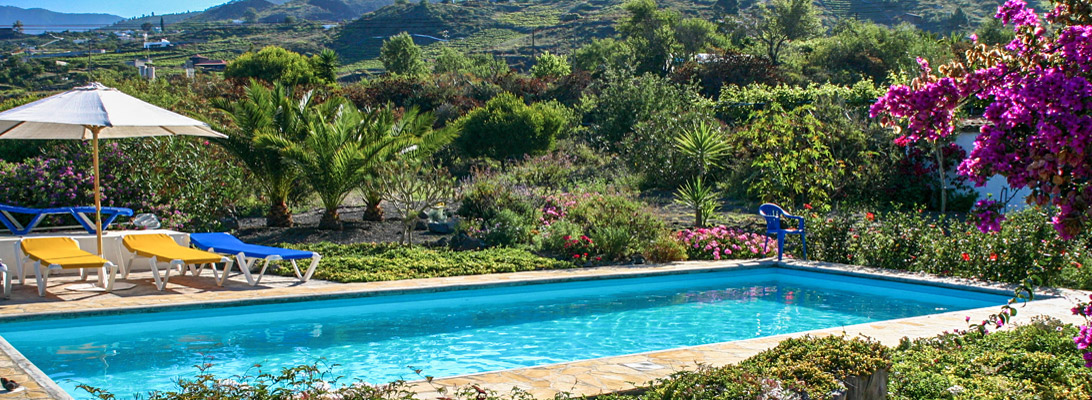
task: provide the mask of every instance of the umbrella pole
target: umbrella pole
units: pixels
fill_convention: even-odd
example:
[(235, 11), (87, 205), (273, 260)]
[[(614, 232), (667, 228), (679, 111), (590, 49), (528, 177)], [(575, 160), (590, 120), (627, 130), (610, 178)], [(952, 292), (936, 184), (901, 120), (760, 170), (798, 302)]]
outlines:
[(96, 211), (96, 230), (97, 254), (102, 257), (103, 253), (102, 225), (101, 212), (101, 199), (100, 178), (99, 155), (99, 133), (102, 127), (96, 126), (90, 129), (93, 136), (92, 142), (93, 146), (93, 164), (94, 200)]

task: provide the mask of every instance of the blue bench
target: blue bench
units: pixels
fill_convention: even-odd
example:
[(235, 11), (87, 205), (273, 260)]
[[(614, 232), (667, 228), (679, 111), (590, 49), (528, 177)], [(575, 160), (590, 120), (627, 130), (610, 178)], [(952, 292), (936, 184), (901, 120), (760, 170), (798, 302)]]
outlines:
[[(20, 207), (0, 203), (0, 221), (13, 235), (25, 235), (32, 231), (46, 216), (67, 214), (73, 216), (80, 225), (90, 234), (96, 233), (94, 215), (96, 211), (94, 207), (89, 206), (45, 208), (44, 209)], [(118, 216), (133, 216), (133, 211), (127, 208), (113, 207), (102, 207), (101, 211), (103, 218), (102, 224), (104, 229), (114, 222)], [(24, 225), (15, 218), (15, 214), (28, 215), (32, 216), (30, 221)]]

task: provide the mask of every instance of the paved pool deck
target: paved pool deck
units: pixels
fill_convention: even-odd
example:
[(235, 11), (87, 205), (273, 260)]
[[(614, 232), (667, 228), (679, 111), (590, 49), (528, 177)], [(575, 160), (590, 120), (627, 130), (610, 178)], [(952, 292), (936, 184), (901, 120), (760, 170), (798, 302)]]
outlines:
[[(224, 287), (216, 287), (207, 271), (203, 277), (174, 276), (164, 291), (156, 291), (149, 272), (134, 272), (127, 281), (136, 284), (136, 288), (110, 293), (69, 292), (65, 287), (81, 282), (77, 276), (52, 276), (46, 297), (38, 297), (32, 276), (25, 285), (14, 285), (12, 299), (0, 301), (0, 321), (118, 313), (130, 311), (231, 304), (263, 304), (331, 297), (354, 297), (413, 292), (431, 292), (486, 286), (515, 285), (574, 280), (696, 272), (777, 265), (772, 259), (743, 261), (683, 262), (664, 265), (604, 267), (344, 284), (314, 280), (301, 284), (290, 278), (267, 275), (258, 287), (250, 287), (237, 276), (232, 276)], [(723, 365), (740, 361), (775, 345), (786, 338), (807, 335), (865, 335), (890, 346), (895, 345), (904, 337), (917, 338), (934, 336), (946, 331), (966, 328), (965, 317), (980, 320), (997, 311), (998, 307), (954, 312), (684, 348), (437, 379), (410, 383), (421, 399), (435, 399), (462, 387), (472, 385), (505, 394), (516, 388), (526, 391), (538, 398), (552, 398), (555, 394), (594, 395), (638, 387), (676, 372), (695, 369), (702, 365)], [(898, 281), (923, 282), (936, 285), (974, 290), (1011, 293), (1012, 286), (961, 279), (817, 262), (789, 261), (778, 265), (787, 268), (872, 277)], [(67, 399), (71, 398), (0, 338), (0, 375), (20, 381), (27, 389), (21, 393), (0, 394), (0, 399)], [(1088, 292), (1042, 289), (1036, 295), (1053, 297), (1022, 304), (1013, 322), (1019, 324), (1038, 316), (1049, 316), (1073, 323), (1084, 321), (1068, 312), (1078, 298), (1087, 298)]]

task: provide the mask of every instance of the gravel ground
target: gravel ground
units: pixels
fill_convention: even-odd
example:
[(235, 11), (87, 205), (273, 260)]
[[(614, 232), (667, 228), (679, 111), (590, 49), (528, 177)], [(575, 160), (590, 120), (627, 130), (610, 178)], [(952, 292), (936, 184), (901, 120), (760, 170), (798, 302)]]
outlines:
[[(245, 242), (258, 244), (271, 245), (281, 243), (304, 243), (331, 242), (340, 244), (397, 242), (401, 235), (401, 221), (390, 218), (391, 214), (387, 215), (388, 219), (382, 222), (362, 221), (364, 207), (351, 206), (339, 208), (340, 216), (344, 226), (343, 230), (325, 230), (316, 228), (323, 213), (321, 209), (312, 209), (306, 212), (293, 214), (295, 226), (291, 228), (279, 228), (265, 227), (265, 217), (239, 219), (238, 237)], [(441, 235), (421, 230), (414, 232), (414, 244), (431, 244), (451, 235)]]

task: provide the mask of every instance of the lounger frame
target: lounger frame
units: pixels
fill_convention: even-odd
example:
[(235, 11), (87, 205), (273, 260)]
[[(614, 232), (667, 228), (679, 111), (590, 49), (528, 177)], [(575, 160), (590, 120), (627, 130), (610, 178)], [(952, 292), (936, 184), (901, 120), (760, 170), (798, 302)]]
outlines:
[[(49, 276), (52, 271), (67, 269), (58, 264), (48, 264), (43, 270), (43, 263), (39, 260), (32, 260), (31, 256), (22, 251), (19, 242), (15, 242), (16, 254), (22, 254), (23, 256), (16, 264), (16, 270), (15, 272), (18, 276), (18, 282), (21, 286), (25, 284), (26, 271), (26, 265), (32, 261), (34, 262), (34, 267), (38, 293), (40, 297), (44, 298)], [(108, 260), (102, 267), (94, 268), (97, 272), (97, 277), (99, 285), (105, 288), (106, 293), (112, 291), (119, 270), (118, 266)], [(5, 298), (10, 297), (10, 272), (5, 272), (4, 282)], [(86, 280), (88, 276), (88, 268), (79, 268), (81, 279)]]

